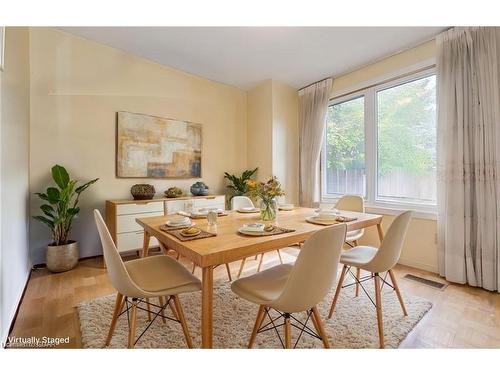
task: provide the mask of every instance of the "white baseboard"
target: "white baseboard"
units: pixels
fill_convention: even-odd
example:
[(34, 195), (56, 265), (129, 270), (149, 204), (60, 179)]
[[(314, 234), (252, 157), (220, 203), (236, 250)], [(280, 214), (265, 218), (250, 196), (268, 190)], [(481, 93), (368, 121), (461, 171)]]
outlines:
[(9, 315), (6, 326), (2, 328), (4, 328), (4, 332), (1, 332), (0, 343), (0, 348), (6, 343), (9, 333), (11, 327), (22, 298), (31, 274), (31, 267), (27, 271), (23, 285), (16, 299), (16, 303), (12, 305), (12, 309)]
[(412, 267), (423, 270), (435, 273), (438, 273), (438, 270), (437, 265), (424, 263), (409, 259), (404, 258), (400, 258), (398, 263), (407, 266)]

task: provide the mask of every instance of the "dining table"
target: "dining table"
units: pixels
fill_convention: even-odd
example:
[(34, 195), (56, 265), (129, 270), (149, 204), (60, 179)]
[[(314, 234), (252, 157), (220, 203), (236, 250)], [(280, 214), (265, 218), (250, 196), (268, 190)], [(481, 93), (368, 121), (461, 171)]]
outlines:
[[(273, 224), (279, 227), (294, 230), (286, 233), (266, 236), (250, 236), (242, 234), (238, 231), (245, 223), (260, 222), (260, 213), (242, 213), (235, 211), (227, 211), (224, 216), (219, 216), (216, 225), (209, 225), (206, 218), (191, 219), (198, 228), (217, 234), (212, 237), (183, 241), (161, 229), (167, 221), (177, 216), (177, 214), (153, 217), (137, 218), (136, 222), (144, 229), (144, 238), (142, 256), (148, 256), (150, 239), (153, 235), (164, 249), (171, 249), (190, 260), (202, 270), (201, 311), (201, 338), (202, 348), (213, 348), (213, 318), (214, 268), (219, 265), (236, 261), (249, 257), (301, 243), (305, 241), (314, 233), (325, 228), (325, 225), (311, 223), (305, 220), (315, 215), (315, 209), (309, 208), (297, 207), (289, 211), (279, 211), (276, 220)], [(376, 226), (380, 242), (383, 238), (382, 215), (347, 211), (339, 211), (338, 216), (355, 219), (351, 221), (346, 221), (347, 231), (351, 231)]]

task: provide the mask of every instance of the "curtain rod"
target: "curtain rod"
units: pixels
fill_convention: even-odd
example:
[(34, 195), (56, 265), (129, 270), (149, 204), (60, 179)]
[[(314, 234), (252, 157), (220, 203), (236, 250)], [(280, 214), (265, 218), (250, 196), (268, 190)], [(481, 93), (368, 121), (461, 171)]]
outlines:
[(330, 100), (334, 100), (341, 97), (354, 94), (358, 92), (363, 91), (376, 86), (383, 85), (383, 84), (415, 74), (419, 73), (426, 70), (437, 67), (435, 63), (434, 63), (406, 73), (401, 74), (370, 84), (351, 91), (343, 92), (338, 95), (330, 97), (329, 101)]

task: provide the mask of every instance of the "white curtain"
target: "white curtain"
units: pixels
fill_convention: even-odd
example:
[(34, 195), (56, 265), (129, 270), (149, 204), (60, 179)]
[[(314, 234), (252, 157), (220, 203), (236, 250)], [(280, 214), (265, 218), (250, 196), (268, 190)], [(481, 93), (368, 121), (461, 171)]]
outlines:
[(299, 197), (300, 205), (306, 207), (312, 207), (317, 205), (319, 201), (319, 186), (320, 182), (319, 173), (319, 163), (324, 134), (327, 110), (331, 92), (332, 84), (332, 79), (329, 78), (309, 86), (299, 91), (299, 138)]
[(437, 61), (438, 99), (438, 221), (439, 273), (449, 281), (468, 284), (490, 290), (500, 290), (500, 114), (499, 55), (499, 30), (495, 28), (456, 28), (439, 35), (437, 39), (438, 57)]

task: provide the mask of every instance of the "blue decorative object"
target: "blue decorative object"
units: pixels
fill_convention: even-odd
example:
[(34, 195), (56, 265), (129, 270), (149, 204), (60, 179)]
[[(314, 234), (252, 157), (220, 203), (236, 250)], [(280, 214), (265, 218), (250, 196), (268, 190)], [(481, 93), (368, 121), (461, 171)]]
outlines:
[(207, 185), (200, 181), (198, 181), (191, 186), (190, 189), (191, 194), (195, 196), (205, 196), (209, 194), (209, 188)]

